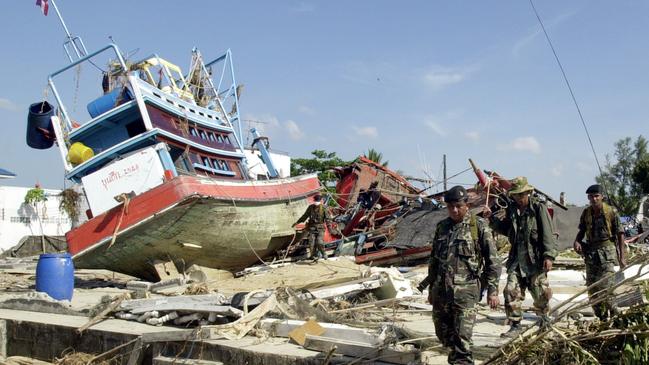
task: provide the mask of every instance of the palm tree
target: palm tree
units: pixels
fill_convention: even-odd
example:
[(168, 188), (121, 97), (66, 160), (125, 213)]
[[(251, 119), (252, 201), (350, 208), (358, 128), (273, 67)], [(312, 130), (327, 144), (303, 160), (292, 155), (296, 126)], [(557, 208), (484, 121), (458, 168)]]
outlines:
[(379, 152), (372, 148), (369, 148), (367, 152), (365, 153), (365, 157), (372, 161), (385, 167), (387, 167), (389, 162), (389, 161), (382, 162), (383, 155)]

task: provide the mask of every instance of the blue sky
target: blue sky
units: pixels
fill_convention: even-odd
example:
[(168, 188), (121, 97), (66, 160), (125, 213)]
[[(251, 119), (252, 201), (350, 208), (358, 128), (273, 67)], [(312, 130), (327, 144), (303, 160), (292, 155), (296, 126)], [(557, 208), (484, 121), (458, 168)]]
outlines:
[[(528, 1), (321, 1), (104, 1), (58, 0), (58, 4), (72, 33), (81, 36), (90, 51), (107, 44), (111, 35), (123, 51), (138, 51), (130, 58), (138, 60), (154, 52), (187, 69), (192, 46), (197, 46), (208, 60), (232, 49), (238, 81), (246, 86), (240, 102), (243, 119), (262, 121), (259, 126), (271, 139), (271, 146), (297, 157), (306, 157), (314, 148), (332, 151), (349, 160), (371, 148), (381, 151), (392, 167), (414, 176), (439, 178), (442, 155), (447, 154), (449, 175), (466, 168), (471, 157), (481, 166), (511, 177), (525, 174), (536, 187), (557, 196), (564, 190), (570, 202), (585, 203), (584, 189), (593, 182), (597, 169), (579, 118), (555, 61)], [(649, 104), (649, 1), (567, 1), (551, 0), (535, 2), (570, 80), (591, 133), (600, 161), (612, 150), (614, 141), (627, 136), (647, 135), (646, 120)], [(0, 60), (0, 121), (2, 125), (0, 166), (19, 175), (6, 184), (30, 186), (37, 181), (50, 188), (63, 187), (63, 167), (56, 149), (41, 151), (28, 148), (25, 143), (26, 107), (44, 97), (47, 75), (68, 63), (61, 45), (65, 36), (53, 11), (45, 18), (31, 0), (5, 2), (0, 17), (2, 53)], [(450, 183), (473, 183), (474, 176), (464, 173)], [(79, 111), (92, 99), (82, 92), (78, 97)], [(91, 67), (80, 72), (97, 74)]]

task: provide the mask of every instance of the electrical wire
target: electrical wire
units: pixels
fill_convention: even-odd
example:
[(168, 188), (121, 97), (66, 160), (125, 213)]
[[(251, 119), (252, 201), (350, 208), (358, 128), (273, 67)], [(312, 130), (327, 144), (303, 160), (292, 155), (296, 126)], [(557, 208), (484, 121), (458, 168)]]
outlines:
[[(603, 175), (603, 171), (597, 156), (589, 131), (582, 113), (568, 78), (552, 42), (547, 32), (543, 22), (532, 0), (529, 0), (531, 6), (542, 29), (546, 39), (557, 63), (570, 94), (573, 102), (576, 108), (583, 127), (600, 173), (600, 175)], [(603, 180), (604, 189), (607, 190), (607, 186)], [(607, 191), (607, 195), (609, 195)]]

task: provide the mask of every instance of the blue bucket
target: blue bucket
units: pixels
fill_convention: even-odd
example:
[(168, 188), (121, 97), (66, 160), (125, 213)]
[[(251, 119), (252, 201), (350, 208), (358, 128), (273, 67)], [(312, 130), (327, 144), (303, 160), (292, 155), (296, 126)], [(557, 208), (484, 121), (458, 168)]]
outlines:
[(36, 270), (36, 291), (44, 292), (56, 300), (71, 300), (73, 295), (74, 285), (74, 268), (70, 253), (62, 253), (58, 254), (54, 254), (41, 254), (39, 258)]
[(31, 147), (37, 149), (47, 149), (53, 146), (54, 140), (54, 130), (52, 125), (51, 118), (54, 114), (54, 109), (47, 101), (43, 101), (30, 105), (29, 109), (26, 139), (26, 143)]
[(127, 88), (117, 88), (91, 102), (87, 105), (87, 109), (92, 119), (114, 108), (119, 105), (131, 100), (132, 100), (132, 96), (130, 92)]

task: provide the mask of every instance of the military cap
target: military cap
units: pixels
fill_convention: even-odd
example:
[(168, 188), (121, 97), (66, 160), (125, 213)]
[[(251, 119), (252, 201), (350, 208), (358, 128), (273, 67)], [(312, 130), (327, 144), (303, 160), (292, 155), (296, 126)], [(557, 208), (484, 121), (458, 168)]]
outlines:
[(528, 181), (526, 177), (522, 176), (514, 178), (511, 182), (513, 184), (509, 190), (509, 194), (520, 194), (526, 192), (535, 190), (534, 189), (534, 187), (528, 184)]
[(596, 184), (589, 186), (587, 190), (586, 189), (586, 194), (601, 194), (603, 193), (603, 189), (601, 185), (599, 184)]
[(468, 197), (467, 192), (465, 188), (461, 186), (455, 186), (445, 192), (444, 197), (444, 201), (447, 202), (452, 202), (467, 201)]

